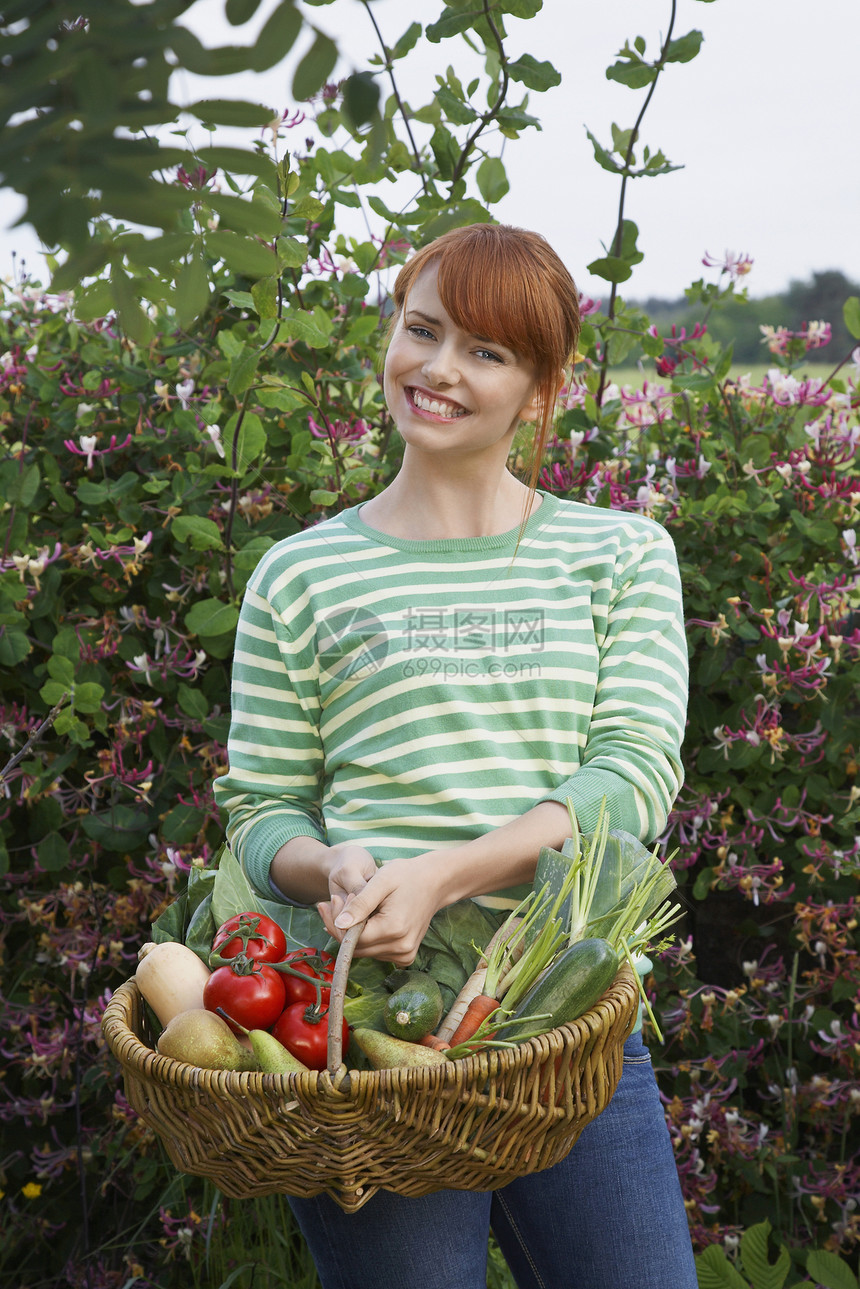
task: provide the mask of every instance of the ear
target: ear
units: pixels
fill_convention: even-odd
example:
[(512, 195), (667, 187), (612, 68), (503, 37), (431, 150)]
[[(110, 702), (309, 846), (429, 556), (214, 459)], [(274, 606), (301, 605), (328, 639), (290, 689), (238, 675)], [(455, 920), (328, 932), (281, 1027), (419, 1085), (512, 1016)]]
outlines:
[[(520, 409), (519, 416), (520, 420), (530, 423), (532, 422), (539, 423), (542, 419), (544, 407), (544, 400), (542, 392), (536, 383), (532, 389), (527, 403)], [(562, 372), (556, 382), (552, 398), (553, 404), (565, 382), (565, 376)]]

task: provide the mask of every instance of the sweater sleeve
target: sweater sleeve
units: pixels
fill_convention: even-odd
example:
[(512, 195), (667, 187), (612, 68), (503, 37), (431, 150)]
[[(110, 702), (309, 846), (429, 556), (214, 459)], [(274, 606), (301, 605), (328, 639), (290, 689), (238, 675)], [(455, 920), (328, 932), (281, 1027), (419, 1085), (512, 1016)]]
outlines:
[(649, 844), (663, 831), (671, 806), (684, 780), (680, 752), (684, 734), (688, 686), (688, 667), (680, 580), (674, 547), (667, 533), (654, 537), (649, 535), (622, 556), (616, 569), (605, 620), (605, 629), (598, 633), (599, 677), (581, 767), (545, 799), (571, 802), (583, 831), (591, 831), (596, 823), (602, 799), (606, 798), (610, 827), (622, 828)]
[(230, 846), (253, 886), (267, 898), (274, 898), (269, 878), (270, 861), (281, 846), (295, 836), (306, 835), (325, 841), (321, 804), (324, 758), (319, 729), (319, 700), (313, 624), (300, 633), (300, 625), (287, 623), (268, 597), (253, 581), (246, 590), (238, 626), (232, 673), (231, 722), (228, 740), (228, 770), (214, 782), (215, 802), (228, 813), (227, 836)]

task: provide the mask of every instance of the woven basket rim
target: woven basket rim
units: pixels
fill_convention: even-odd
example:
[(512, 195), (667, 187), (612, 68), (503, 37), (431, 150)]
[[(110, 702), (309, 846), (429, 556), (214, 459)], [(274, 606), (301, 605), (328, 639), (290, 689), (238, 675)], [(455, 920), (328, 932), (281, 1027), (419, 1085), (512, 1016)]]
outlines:
[(246, 1096), (260, 1093), (288, 1095), (299, 1090), (304, 1097), (326, 1092), (343, 1095), (339, 1088), (348, 1074), (344, 1091), (375, 1085), (405, 1092), (419, 1084), (423, 1093), (455, 1081), (469, 1083), (510, 1067), (541, 1061), (560, 1052), (567, 1046), (577, 1047), (607, 1029), (631, 1004), (631, 993), (639, 995), (632, 969), (624, 962), (610, 987), (593, 1007), (574, 1021), (527, 1040), (513, 1049), (495, 1048), (444, 1063), (379, 1070), (358, 1070), (342, 1065), (333, 1077), (327, 1070), (283, 1074), (254, 1071), (232, 1071), (204, 1068), (161, 1054), (146, 1045), (128, 1024), (127, 1017), (133, 1006), (143, 1000), (134, 976), (118, 987), (105, 1008), (102, 1027), (109, 1048), (124, 1070), (141, 1077), (178, 1088), (197, 1089), (208, 1084), (213, 1092), (220, 1087), (227, 1095)]

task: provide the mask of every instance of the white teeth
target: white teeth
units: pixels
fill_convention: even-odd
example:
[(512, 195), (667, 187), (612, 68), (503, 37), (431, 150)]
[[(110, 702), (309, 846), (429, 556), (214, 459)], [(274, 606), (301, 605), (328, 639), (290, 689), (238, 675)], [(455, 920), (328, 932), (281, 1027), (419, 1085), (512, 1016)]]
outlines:
[(412, 400), (419, 409), (451, 419), (464, 415), (466, 410), (461, 407), (431, 399), (413, 390), (412, 395)]

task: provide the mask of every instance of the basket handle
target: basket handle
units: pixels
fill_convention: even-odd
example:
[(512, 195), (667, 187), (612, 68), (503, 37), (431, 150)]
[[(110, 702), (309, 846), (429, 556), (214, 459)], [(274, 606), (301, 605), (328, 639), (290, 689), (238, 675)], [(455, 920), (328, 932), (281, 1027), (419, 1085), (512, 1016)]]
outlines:
[(356, 923), (346, 931), (340, 944), (332, 977), (328, 1018), (327, 1070), (333, 1076), (342, 1065), (342, 1027), (346, 984), (355, 946), (366, 924), (365, 919)]

